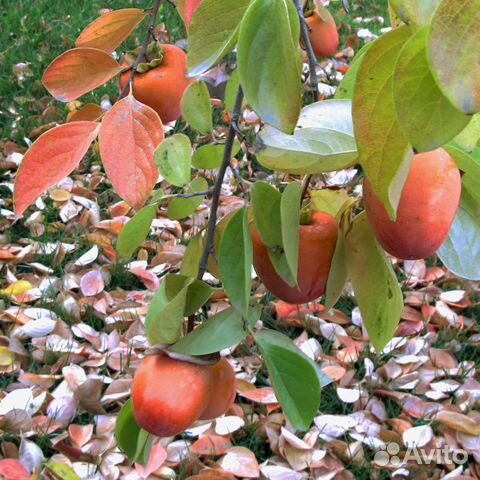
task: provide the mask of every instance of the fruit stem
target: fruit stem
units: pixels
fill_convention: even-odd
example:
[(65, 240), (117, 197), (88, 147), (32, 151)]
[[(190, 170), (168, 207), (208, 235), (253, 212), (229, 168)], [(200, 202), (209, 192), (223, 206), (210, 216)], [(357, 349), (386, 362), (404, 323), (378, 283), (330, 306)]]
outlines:
[(132, 66), (132, 70), (128, 81), (125, 85), (120, 95), (120, 98), (123, 98), (131, 88), (132, 83), (136, 72), (136, 69), (141, 62), (147, 51), (151, 36), (153, 39), (153, 34), (157, 21), (158, 14), (160, 6), (162, 0), (155, 0), (152, 10), (152, 16), (151, 21), (148, 27), (141, 49), (137, 58)]
[(301, 32), (301, 36), (304, 44), (308, 59), (309, 67), (309, 71), (310, 81), (315, 102), (317, 102), (319, 98), (318, 79), (316, 69), (317, 61), (310, 39), (308, 25), (306, 22), (303, 12), (303, 9), (301, 0), (294, 0), (298, 13), (300, 21)]
[(312, 174), (311, 174), (304, 176), (302, 191), (300, 202), (300, 207), (301, 207), (306, 196), (308, 192), (308, 189), (310, 185), (312, 178)]
[(309, 225), (311, 222), (312, 213), (310, 204), (305, 206), (306, 207), (301, 208), (300, 213), (300, 222), (299, 220), (300, 225)]
[(214, 236), (217, 218), (217, 212), (222, 185), (225, 174), (231, 160), (233, 145), (238, 129), (238, 121), (240, 116), (243, 99), (243, 89), (239, 86), (237, 93), (231, 120), (228, 131), (222, 162), (217, 175), (216, 181), (213, 188), (211, 205), (206, 237), (205, 246), (199, 265), (199, 270), (197, 278), (201, 280), (207, 268), (207, 264), (209, 256), (214, 253)]

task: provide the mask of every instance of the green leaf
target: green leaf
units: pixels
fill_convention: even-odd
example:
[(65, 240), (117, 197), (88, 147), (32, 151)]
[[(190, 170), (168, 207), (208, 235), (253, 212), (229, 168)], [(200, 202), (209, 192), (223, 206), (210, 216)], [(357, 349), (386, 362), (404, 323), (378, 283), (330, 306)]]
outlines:
[[(232, 211), (224, 216), (217, 224), (215, 228), (214, 241), (214, 245), (215, 253), (219, 251), (222, 238), (226, 227), (233, 216), (235, 215), (236, 211)], [(220, 274), (218, 266), (217, 258), (210, 255), (208, 259), (208, 271), (214, 276), (220, 280)]]
[(455, 161), (459, 169), (468, 174), (476, 178), (480, 178), (480, 159), (477, 158), (463, 149), (458, 145), (454, 143), (451, 143), (445, 146), (445, 148), (448, 153)]
[(272, 330), (264, 330), (255, 334), (255, 339), (267, 367), (277, 397), (287, 417), (295, 429), (306, 431), (310, 426), (312, 421), (318, 410), (320, 403), (320, 381), (315, 367), (312, 363), (293, 343), (288, 337)]
[(116, 247), (118, 253), (123, 259), (128, 260), (131, 258), (136, 249), (140, 247), (148, 235), (149, 234), (152, 222), (155, 217), (157, 209), (157, 205), (150, 205), (143, 208), (131, 219), (126, 223), (119, 236)]
[(429, 23), (435, 9), (440, 2), (440, 0), (390, 0), (390, 4), (396, 13), (403, 22), (417, 26), (427, 25)]
[[(480, 204), (478, 200), (478, 190), (474, 190), (470, 191), (471, 186), (464, 181), (460, 207), (447, 238), (437, 253), (439, 257), (448, 269), (456, 275), (463, 278), (475, 281), (480, 281)], [(475, 182), (473, 186), (475, 188)]]
[(333, 171), (347, 168), (355, 164), (357, 159), (357, 148), (354, 136), (351, 109), (351, 102), (347, 100), (327, 100), (312, 104), (302, 110), (298, 125), (293, 135), (288, 135), (272, 127), (266, 127), (259, 134), (256, 154), (258, 159), (264, 166), (273, 170), (295, 174), (306, 174)]
[(230, 301), (240, 314), (246, 318), (248, 314), (249, 303), (251, 288), (251, 277), (253, 258), (252, 243), (248, 225), (247, 211), (245, 207), (237, 211), (228, 223), (223, 233), (218, 258), (220, 273), (224, 288), (228, 296)]
[(158, 188), (155, 192), (154, 194), (149, 201), (149, 203), (150, 205), (157, 204), (163, 200), (165, 196), (165, 192), (160, 188)]
[[(159, 288), (154, 296), (147, 314), (145, 322), (145, 329), (148, 340), (151, 345), (160, 344), (170, 344), (175, 342), (181, 337), (183, 320), (184, 320), (189, 283), (185, 283), (175, 296), (167, 295), (168, 280), (172, 275), (167, 275), (161, 283)], [(194, 281), (190, 278), (190, 283)]]
[[(225, 148), (225, 144), (207, 144), (209, 145), (204, 145), (197, 148), (193, 156), (192, 162), (194, 167), (200, 169), (214, 169), (220, 167), (223, 157)], [(235, 139), (232, 149), (232, 156), (237, 154), (240, 149), (241, 144)]]
[(294, 277), (289, 264), (288, 263), (287, 258), (283, 250), (275, 250), (269, 249), (268, 252), (270, 260), (276, 272), (290, 287), (294, 287), (298, 284)]
[(438, 84), (445, 95), (457, 109), (468, 114), (472, 114), (480, 110), (480, 76), (478, 70), (480, 63), (480, 30), (478, 26), (480, 22), (480, 0), (442, 0), (435, 11), (431, 21), (428, 43), (428, 54), (433, 74)]
[(353, 99), (355, 86), (358, 73), (362, 60), (366, 52), (374, 42), (371, 42), (364, 45), (358, 52), (353, 59), (349, 69), (341, 81), (336, 91), (335, 95), (335, 99), (341, 100), (342, 99)]
[(347, 256), (343, 228), (339, 229), (335, 251), (333, 256), (327, 283), (325, 301), (325, 309), (330, 310), (337, 303), (341, 296), (348, 278), (347, 261)]
[(168, 274), (164, 280), (164, 289), (166, 301), (172, 301), (186, 285), (188, 288), (185, 306), (183, 313), (183, 317), (184, 317), (194, 314), (199, 308), (203, 306), (213, 293), (213, 289), (203, 281), (182, 275), (174, 274)]
[(466, 173), (462, 178), (463, 187), (467, 190), (471, 196), (476, 202), (480, 204), (480, 177), (471, 175)]
[(233, 71), (227, 84), (225, 92), (225, 100), (224, 98), (225, 106), (225, 111), (230, 112), (234, 109), (234, 106), (239, 85), (240, 85), (240, 80), (239, 76), (238, 69)]
[(258, 181), (251, 188), (251, 199), (255, 226), (263, 242), (269, 249), (273, 249), (283, 247), (282, 237), (280, 204), (281, 202), (281, 194), (272, 186), (264, 182)]
[(479, 143), (480, 139), (480, 113), (472, 117), (469, 123), (463, 131), (455, 137), (454, 141), (458, 144), (465, 150), (471, 152), (476, 148)]
[(242, 21), (239, 34), (237, 58), (240, 81), (247, 99), (254, 111), (267, 123), (286, 133), (293, 132), (300, 112), (302, 91), (301, 74), (301, 59), (299, 55), (299, 44), (300, 28), (298, 14), (293, 3), (289, 0), (253, 0)]
[(71, 467), (63, 463), (57, 462), (51, 460), (45, 465), (46, 469), (55, 480), (80, 480), (80, 477), (73, 471)]
[(201, 231), (191, 238), (188, 245), (182, 260), (182, 264), (180, 272), (184, 276), (196, 278), (199, 270), (199, 264), (201, 257), (203, 253), (204, 243)]
[(396, 60), (401, 48), (410, 36), (410, 29), (405, 26), (393, 30), (376, 40), (374, 44), (366, 52), (359, 69), (355, 90), (355, 96), (353, 102), (353, 118), (360, 162), (376, 195), (383, 204), (392, 220), (396, 219), (396, 211), (404, 184), (408, 174), (410, 163), (413, 153), (408, 141), (402, 131), (396, 114), (393, 93), (393, 77)]
[[(175, 344), (169, 349), (175, 352), (191, 355), (205, 355), (220, 351), (226, 348), (229, 348), (243, 341), (247, 335), (248, 331), (245, 327), (245, 320), (235, 308), (231, 307), (209, 318)], [(248, 322), (252, 327), (257, 322), (260, 317), (260, 308), (257, 306), (249, 309)]]
[(129, 399), (122, 408), (117, 418), (115, 426), (115, 436), (119, 447), (128, 457), (132, 461), (138, 461), (143, 464), (145, 464), (149, 456), (149, 445), (148, 438), (150, 437), (149, 433), (142, 429), (137, 423), (134, 416), (131, 400)]
[(311, 191), (310, 194), (314, 210), (325, 212), (339, 219), (343, 212), (349, 208), (355, 203), (355, 199), (349, 195), (345, 190), (337, 190), (323, 189), (321, 190)]
[(209, 134), (213, 129), (212, 109), (209, 92), (206, 83), (203, 81), (198, 80), (191, 83), (185, 91), (182, 97), (181, 106), (183, 116), (189, 125), (194, 129), (204, 134)]
[(175, 134), (162, 141), (155, 151), (154, 158), (160, 173), (170, 184), (181, 187), (190, 181), (191, 175), (191, 162), (192, 150), (189, 138), (183, 134)]
[(192, 315), (196, 312), (206, 303), (213, 293), (213, 288), (204, 282), (200, 280), (196, 280), (190, 284), (188, 289), (186, 305), (184, 315), (187, 316)]
[[(179, 220), (187, 217), (194, 213), (201, 204), (205, 198), (205, 196), (201, 195), (190, 198), (174, 198), (168, 206), (168, 217), (172, 220)], [(186, 190), (190, 194), (208, 191), (208, 182), (202, 177), (197, 177), (191, 182)]]
[(280, 206), (281, 216), (281, 225), (282, 241), (284, 248), (284, 252), (287, 264), (289, 268), (293, 281), (297, 284), (298, 261), (299, 249), (299, 236), (300, 212), (302, 189), (301, 185), (295, 182), (290, 182), (283, 192), (281, 198)]
[(348, 274), (352, 284), (362, 317), (372, 343), (379, 354), (385, 346), (393, 337), (400, 319), (403, 308), (403, 295), (394, 272), (390, 261), (377, 243), (373, 232), (368, 223), (366, 215), (364, 212), (355, 218), (346, 236), (346, 254)]
[(147, 465), (149, 460), (153, 443), (155, 437), (148, 432), (143, 429), (140, 429), (137, 442), (137, 448), (135, 454), (135, 463), (139, 463), (145, 467)]
[(187, 60), (188, 76), (197, 76), (207, 71), (233, 49), (236, 43), (239, 25), (244, 14), (251, 0), (203, 0), (192, 19), (188, 34), (189, 50)]
[(457, 110), (443, 94), (437, 85), (430, 70), (426, 54), (426, 46), (428, 31), (428, 26), (420, 30), (407, 41), (401, 50), (396, 65), (394, 77), (394, 92), (395, 104), (399, 122), (408, 140), (417, 152), (434, 150), (449, 141), (464, 129), (470, 121), (470, 117)]

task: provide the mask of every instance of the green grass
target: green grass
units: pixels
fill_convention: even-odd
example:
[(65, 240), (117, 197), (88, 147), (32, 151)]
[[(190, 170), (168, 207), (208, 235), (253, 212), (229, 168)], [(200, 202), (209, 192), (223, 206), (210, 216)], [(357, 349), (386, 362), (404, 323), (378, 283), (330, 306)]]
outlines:
[(264, 438), (259, 435), (259, 431), (260, 425), (258, 424), (247, 421), (244, 427), (233, 435), (232, 442), (235, 446), (241, 446), (247, 448), (253, 452), (258, 462), (263, 462), (271, 457), (272, 453), (269, 443)]
[[(374, 34), (379, 35), (381, 29), (390, 26), (388, 11), (388, 0), (349, 0), (350, 6), (350, 13), (347, 15), (336, 15), (336, 20), (339, 27), (342, 45), (347, 38), (360, 28), (368, 28)], [(384, 17), (384, 25), (374, 21), (367, 23), (360, 23), (354, 20), (358, 17), (367, 18), (371, 18), (379, 16)], [(334, 13), (341, 8), (341, 4), (340, 0), (334, 0), (331, 4), (330, 10)]]
[[(33, 128), (52, 121), (62, 121), (66, 118), (67, 106), (48, 97), (44, 105), (40, 105), (38, 100), (49, 95), (41, 83), (42, 73), (52, 60), (66, 50), (74, 47), (75, 39), (86, 26), (97, 17), (101, 8), (117, 9), (134, 7), (141, 8), (149, 8), (153, 5), (153, 0), (79, 0), (73, 3), (62, 0), (0, 0), (0, 11), (2, 15), (2, 27), (0, 31), (0, 123), (0, 137), (9, 138), (20, 142)], [(174, 42), (185, 35), (183, 24), (174, 9), (167, 2), (163, 2), (159, 17), (159, 22), (167, 22)], [(112, 99), (118, 92), (115, 79), (108, 84), (81, 98), (82, 102), (99, 102), (103, 95), (107, 95)], [(118, 49), (118, 53), (133, 48), (143, 41), (146, 26), (142, 24), (126, 42)], [(13, 71), (13, 66), (20, 63), (27, 63), (29, 72), (25, 79), (19, 81)], [(56, 112), (46, 120), (41, 114), (47, 105), (55, 106)]]

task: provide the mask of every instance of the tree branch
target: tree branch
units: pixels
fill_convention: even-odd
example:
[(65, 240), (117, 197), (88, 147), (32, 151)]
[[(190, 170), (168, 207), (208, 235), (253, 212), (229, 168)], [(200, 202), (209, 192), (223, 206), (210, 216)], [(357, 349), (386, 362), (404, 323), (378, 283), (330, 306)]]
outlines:
[(294, 0), (298, 13), (300, 21), (301, 33), (302, 40), (307, 54), (309, 67), (309, 72), (310, 82), (312, 86), (312, 90), (315, 101), (319, 101), (318, 79), (316, 70), (317, 60), (310, 40), (309, 33), (308, 24), (307, 24), (303, 13), (303, 9), (301, 0)]
[(159, 10), (162, 0), (156, 0), (152, 9), (152, 16), (151, 21), (149, 25), (140, 51), (138, 56), (135, 61), (131, 67), (132, 70), (128, 81), (122, 90), (120, 98), (124, 97), (130, 88), (134, 78), (138, 65), (142, 62), (142, 58), (143, 58), (147, 51), (150, 40), (153, 35), (157, 21), (158, 14)]
[(207, 233), (206, 237), (205, 246), (199, 265), (198, 279), (202, 279), (207, 267), (208, 258), (214, 252), (214, 236), (217, 218), (217, 212), (223, 180), (231, 159), (233, 145), (238, 127), (237, 123), (240, 117), (243, 98), (243, 91), (240, 85), (237, 92), (235, 103), (227, 136), (222, 162), (218, 172), (212, 195), (212, 201), (207, 229)]

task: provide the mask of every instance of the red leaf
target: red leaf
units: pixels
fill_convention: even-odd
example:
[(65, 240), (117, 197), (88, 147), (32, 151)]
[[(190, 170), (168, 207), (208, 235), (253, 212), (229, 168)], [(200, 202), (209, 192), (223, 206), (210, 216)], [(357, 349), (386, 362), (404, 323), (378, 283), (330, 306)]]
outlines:
[(24, 156), (17, 173), (14, 196), (15, 208), (15, 213), (20, 216), (26, 209), (33, 202), (46, 190), (57, 183), (72, 172), (77, 166), (98, 134), (99, 124), (95, 122), (70, 122), (47, 131), (37, 139)]
[(165, 461), (167, 457), (167, 452), (163, 446), (159, 444), (157, 444), (152, 447), (149, 459), (147, 464), (145, 467), (137, 463), (135, 465), (135, 470), (141, 477), (145, 479), (151, 476), (150, 475), (161, 467)]
[(217, 435), (205, 435), (199, 439), (193, 444), (191, 448), (191, 452), (200, 455), (204, 455), (219, 456), (224, 454), (228, 449), (232, 447), (232, 443), (228, 438)]
[(265, 388), (260, 388), (240, 393), (240, 395), (254, 402), (265, 404), (274, 404), (278, 403), (274, 390), (270, 387), (263, 387)]
[(105, 111), (103, 108), (93, 103), (90, 103), (85, 105), (79, 109), (75, 111), (70, 113), (67, 118), (67, 122), (82, 121), (94, 121), (98, 120)]
[(91, 47), (101, 49), (110, 52), (114, 51), (133, 31), (136, 27), (145, 17), (145, 13), (142, 9), (128, 8), (109, 12), (101, 16), (88, 25), (81, 33), (76, 42), (76, 47)]
[(0, 477), (6, 480), (28, 480), (30, 476), (27, 470), (18, 460), (12, 459), (2, 459), (0, 462)]
[(58, 100), (64, 102), (72, 101), (102, 85), (119, 73), (123, 67), (110, 55), (102, 50), (94, 48), (76, 48), (67, 51), (55, 58), (51, 64), (47, 67), (42, 79), (43, 83), (52, 96)]
[(131, 95), (116, 103), (112, 109), (105, 115), (99, 134), (100, 153), (107, 174), (116, 192), (125, 200), (137, 209), (141, 208), (149, 196), (158, 178), (158, 172), (154, 159), (154, 152), (156, 148), (164, 138), (163, 126), (159, 116), (153, 109), (137, 101)]
[(201, 4), (202, 0), (186, 0), (185, 9), (185, 21), (187, 28), (189, 28), (191, 21), (192, 18), (195, 11), (198, 7)]

